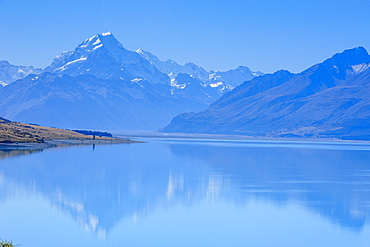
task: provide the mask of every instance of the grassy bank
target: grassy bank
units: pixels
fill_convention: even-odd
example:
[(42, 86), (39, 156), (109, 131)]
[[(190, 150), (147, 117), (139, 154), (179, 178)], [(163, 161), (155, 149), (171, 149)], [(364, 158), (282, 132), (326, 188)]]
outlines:
[[(92, 139), (95, 137), (88, 135), (86, 135), (67, 130), (55, 128), (39, 126), (40, 125), (26, 124), (17, 122), (13, 122), (2, 118), (0, 118), (0, 143), (42, 143), (45, 141), (57, 139), (66, 139), (81, 140)], [(95, 140), (113, 140), (112, 138), (106, 137), (96, 137)]]

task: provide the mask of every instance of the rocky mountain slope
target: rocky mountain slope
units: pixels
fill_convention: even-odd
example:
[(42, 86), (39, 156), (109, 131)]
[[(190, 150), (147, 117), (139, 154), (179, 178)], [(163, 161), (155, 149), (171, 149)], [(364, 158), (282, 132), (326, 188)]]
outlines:
[(18, 80), (10, 85), (0, 89), (0, 114), (5, 117), (14, 121), (30, 122), (48, 126), (73, 129), (99, 129), (134, 130), (157, 129), (169, 122), (171, 118), (181, 112), (196, 109), (200, 110), (205, 109), (207, 105), (198, 96), (193, 94), (181, 96), (171, 95), (171, 87), (162, 83), (152, 84), (142, 79), (132, 80), (110, 79), (111, 80), (98, 79), (91, 75), (80, 75), (76, 77), (62, 74), (58, 75), (51, 73), (44, 73), (40, 75), (31, 75), (22, 80)]

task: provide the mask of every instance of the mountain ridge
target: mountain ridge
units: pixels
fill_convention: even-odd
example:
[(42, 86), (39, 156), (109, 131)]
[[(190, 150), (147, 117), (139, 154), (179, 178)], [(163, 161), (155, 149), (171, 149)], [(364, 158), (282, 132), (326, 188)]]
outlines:
[[(74, 50), (61, 53), (53, 60), (51, 64), (37, 75), (30, 75), (7, 86), (0, 88), (0, 115), (15, 121), (26, 122), (32, 122), (48, 126), (76, 129), (155, 130), (167, 125), (173, 117), (182, 112), (203, 110), (222, 94), (220, 88), (196, 78), (194, 71), (198, 71), (208, 77), (209, 73), (199, 66), (189, 62), (185, 66), (192, 74), (182, 73), (183, 68), (174, 61), (168, 60), (172, 64), (181, 69), (167, 74), (163, 72), (151, 61), (136, 52), (127, 50), (109, 31), (101, 34), (97, 34), (79, 43)], [(152, 56), (152, 60), (156, 58), (153, 54), (147, 53)]]
[(6, 86), (19, 79), (24, 79), (27, 75), (32, 74), (37, 74), (42, 72), (42, 69), (36, 68), (32, 66), (28, 66), (14, 65), (5, 60), (0, 60), (0, 86)]
[(192, 77), (197, 79), (203, 83), (203, 85), (212, 87), (217, 89), (217, 92), (221, 95), (225, 92), (231, 91), (231, 90), (245, 81), (249, 81), (255, 77), (265, 74), (259, 71), (255, 72), (251, 71), (248, 67), (244, 66), (239, 66), (235, 69), (233, 69), (226, 71), (216, 71), (212, 70), (208, 71), (203, 68), (202, 67), (191, 62), (189, 62), (184, 65), (180, 65), (173, 60), (169, 59), (165, 61), (162, 61), (157, 57), (151, 53), (143, 50), (139, 48), (136, 52), (146, 59), (154, 65), (161, 71), (166, 74), (171, 78), (171, 85), (177, 86), (176, 79), (179, 74), (188, 74)]
[(87, 129), (122, 130), (126, 129), (137, 130), (155, 130), (169, 122), (172, 117), (183, 111), (194, 109), (202, 110), (208, 106), (203, 100), (188, 94), (182, 95), (170, 95), (171, 86), (163, 84), (152, 84), (145, 80), (99, 79), (92, 75), (85, 74), (74, 77), (64, 74), (55, 74), (46, 72), (39, 75), (30, 75), (7, 86), (0, 89), (0, 114), (6, 118), (21, 122), (31, 122), (54, 127), (74, 129)]
[[(229, 93), (225, 94), (204, 111), (197, 113), (182, 114), (174, 118), (171, 123), (162, 130), (165, 132), (183, 132), (251, 135), (277, 137), (291, 136), (300, 137), (325, 137), (330, 136), (344, 138), (365, 138), (370, 128), (370, 124), (366, 120), (370, 113), (367, 109), (370, 104), (368, 97), (370, 93), (370, 70), (366, 64), (370, 62), (370, 56), (362, 46), (352, 49), (346, 50), (342, 53), (338, 53), (321, 63), (314, 65), (298, 74), (290, 74), (291, 78), (283, 79), (276, 73), (255, 78), (248, 83), (244, 83)], [(352, 125), (352, 133), (341, 132), (338, 130), (350, 129)], [(258, 85), (263, 85), (268, 90), (259, 90)], [(267, 79), (269, 77), (274, 79), (276, 85)], [(359, 65), (366, 69), (358, 70)], [(362, 127), (362, 132), (358, 130)]]

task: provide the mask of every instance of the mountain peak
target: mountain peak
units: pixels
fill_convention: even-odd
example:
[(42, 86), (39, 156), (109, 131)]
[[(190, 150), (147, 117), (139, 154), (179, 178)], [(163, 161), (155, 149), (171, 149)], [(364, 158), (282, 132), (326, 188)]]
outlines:
[(106, 33), (97, 34), (85, 40), (79, 45), (77, 49), (81, 49), (89, 51), (93, 51), (103, 46), (114, 53), (118, 50), (124, 49), (120, 42), (115, 38), (111, 32), (104, 32)]
[(140, 48), (136, 50), (136, 53), (141, 54), (146, 54), (147, 52)]
[(156, 56), (151, 53), (140, 48), (135, 51), (135, 52), (144, 58), (150, 61), (151, 62), (153, 62), (154, 59), (155, 61), (159, 60)]
[(323, 64), (328, 65), (354, 65), (370, 63), (370, 56), (365, 48), (360, 46), (355, 48), (349, 49), (346, 50), (341, 53), (338, 53), (323, 62)]
[(66, 52), (55, 58), (50, 66), (45, 69), (45, 71), (67, 74), (72, 76), (76, 76), (82, 74), (90, 74), (102, 79), (113, 78), (123, 78), (127, 79), (142, 78), (153, 83), (165, 83), (169, 80), (168, 76), (160, 72), (157, 67), (156, 67), (137, 53), (132, 51), (126, 50), (119, 41), (115, 38), (111, 32), (104, 32), (106, 33), (97, 34), (83, 41), (74, 51)]
[(140, 48), (135, 51), (135, 52), (140, 55), (140, 56), (148, 61), (152, 64), (154, 64), (158, 69), (158, 65), (160, 68), (160, 65), (158, 64), (163, 63), (157, 58), (159, 57), (157, 57), (151, 53)]
[(102, 36), (113, 36), (113, 34), (109, 31), (107, 32), (105, 32), (100, 35)]
[(3, 66), (1, 65), (5, 66), (9, 66), (10, 64), (8, 61), (4, 60), (0, 60), (0, 66)]

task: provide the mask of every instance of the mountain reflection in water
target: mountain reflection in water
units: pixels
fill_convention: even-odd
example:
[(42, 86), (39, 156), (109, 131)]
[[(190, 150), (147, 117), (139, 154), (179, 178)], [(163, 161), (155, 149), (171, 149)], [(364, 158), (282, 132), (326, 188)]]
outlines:
[[(226, 142), (224, 145), (214, 146), (203, 145), (201, 149), (194, 145), (171, 145), (171, 150), (174, 154), (183, 159), (192, 160), (208, 164), (212, 172), (220, 174), (219, 179), (224, 183), (228, 182), (232, 190), (238, 194), (229, 199), (240, 203), (246, 203), (250, 197), (255, 197), (281, 205), (288, 204), (289, 201), (297, 201), (308, 208), (327, 218), (332, 222), (354, 230), (360, 229), (369, 222), (370, 208), (370, 151), (364, 150), (357, 150), (355, 145), (344, 146), (336, 144), (334, 146), (317, 144), (305, 146), (294, 145), (290, 147), (282, 145), (262, 145), (258, 147), (239, 145), (228, 146)], [(358, 149), (364, 149), (360, 145)], [(317, 145), (322, 146), (317, 149)]]
[(59, 149), (52, 149), (26, 156), (14, 157), (0, 161), (0, 202), (4, 202), (20, 190), (39, 193), (46, 197), (53, 207), (66, 214), (72, 216), (85, 230), (104, 235), (112, 229), (121, 219), (144, 217), (159, 207), (170, 207), (180, 203), (190, 207), (200, 201), (215, 198), (221, 199), (239, 206), (247, 205), (251, 198), (280, 206), (296, 203), (324, 217), (332, 223), (357, 232), (369, 223), (370, 207), (370, 147), (358, 145), (330, 145), (308, 144), (304, 145), (260, 143), (238, 141), (176, 140), (152, 140), (145, 144), (96, 146), (94, 150), (90, 147), (84, 146)]

